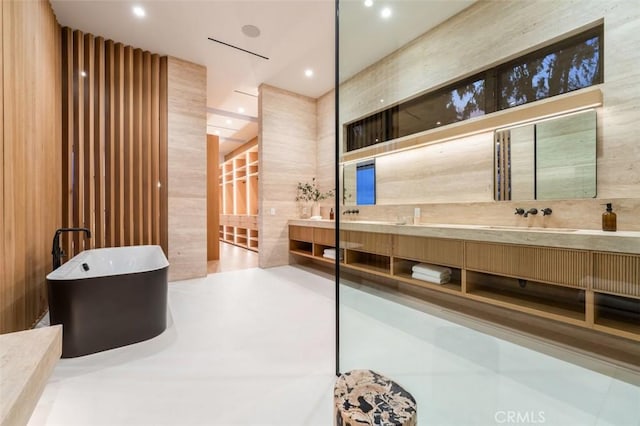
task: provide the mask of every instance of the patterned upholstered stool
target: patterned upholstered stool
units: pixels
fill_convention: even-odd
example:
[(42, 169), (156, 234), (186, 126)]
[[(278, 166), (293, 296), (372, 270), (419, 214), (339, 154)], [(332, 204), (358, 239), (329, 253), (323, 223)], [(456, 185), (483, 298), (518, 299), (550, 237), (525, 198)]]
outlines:
[(416, 402), (412, 395), (395, 382), (379, 374), (369, 370), (354, 370), (343, 374), (338, 378), (334, 388), (335, 426), (363, 426), (368, 425), (385, 426), (392, 425), (417, 426), (417, 407)]

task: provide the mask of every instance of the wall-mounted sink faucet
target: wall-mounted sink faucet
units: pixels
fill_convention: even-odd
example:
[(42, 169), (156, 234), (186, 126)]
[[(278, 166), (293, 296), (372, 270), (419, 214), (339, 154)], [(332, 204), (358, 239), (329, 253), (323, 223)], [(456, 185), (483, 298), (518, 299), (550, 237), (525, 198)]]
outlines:
[(535, 208), (531, 208), (525, 212), (523, 216), (524, 217), (528, 217), (528, 215), (536, 215), (538, 212), (539, 211)]
[(552, 213), (552, 209), (550, 208), (543, 208), (544, 209), (541, 209), (542, 214), (543, 212), (543, 216), (551, 215)]
[(525, 212), (525, 210), (521, 208), (515, 208), (515, 210), (514, 214), (523, 216)]
[(60, 234), (64, 232), (85, 232), (87, 238), (91, 238), (91, 233), (89, 229), (85, 228), (61, 228), (56, 230), (53, 241), (52, 251), (53, 261), (53, 270), (54, 270), (61, 266), (61, 259), (65, 256), (64, 252), (60, 246)]

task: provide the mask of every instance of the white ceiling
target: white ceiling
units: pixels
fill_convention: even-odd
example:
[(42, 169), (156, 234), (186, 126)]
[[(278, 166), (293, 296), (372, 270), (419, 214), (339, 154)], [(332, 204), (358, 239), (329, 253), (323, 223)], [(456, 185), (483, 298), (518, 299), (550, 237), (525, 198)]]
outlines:
[[(50, 0), (60, 24), (160, 54), (173, 56), (204, 65), (207, 69), (208, 133), (221, 133), (221, 154), (229, 152), (258, 134), (258, 86), (263, 83), (315, 98), (334, 88), (335, 30), (335, 2), (331, 0), (158, 0), (152, 1)], [(475, 0), (375, 0), (372, 7), (366, 8), (362, 0), (346, 0), (340, 4), (341, 47), (341, 81), (383, 57), (471, 4)], [(256, 39), (242, 34), (241, 27), (248, 24), (258, 27), (262, 33)], [(210, 41), (208, 36), (269, 58), (268, 60)], [(136, 18), (131, 11), (134, 5), (141, 5), (147, 13), (144, 18)], [(383, 6), (392, 8), (392, 16), (385, 20), (379, 14)], [(307, 68), (313, 69), (314, 75), (310, 79), (303, 74)]]

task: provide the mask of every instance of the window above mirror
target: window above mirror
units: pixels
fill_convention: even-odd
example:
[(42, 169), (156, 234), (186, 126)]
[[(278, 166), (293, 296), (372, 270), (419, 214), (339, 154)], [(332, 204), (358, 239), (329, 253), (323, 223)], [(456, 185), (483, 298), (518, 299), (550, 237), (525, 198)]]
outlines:
[(588, 30), (472, 76), (455, 82), (443, 88), (423, 94), (345, 125), (345, 153), (462, 121), (602, 83), (603, 79), (603, 25)]

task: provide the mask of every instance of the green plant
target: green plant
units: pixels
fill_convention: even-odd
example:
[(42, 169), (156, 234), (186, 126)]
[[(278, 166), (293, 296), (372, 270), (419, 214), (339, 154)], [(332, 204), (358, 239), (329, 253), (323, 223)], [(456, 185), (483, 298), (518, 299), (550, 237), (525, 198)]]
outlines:
[(330, 198), (334, 196), (334, 190), (332, 189), (326, 192), (321, 192), (318, 188), (316, 184), (316, 180), (314, 176), (310, 185), (307, 181), (306, 183), (298, 182), (297, 186), (297, 190), (296, 201), (311, 201), (315, 202)]

